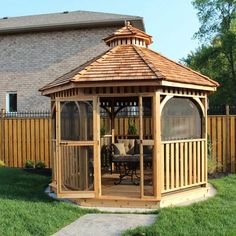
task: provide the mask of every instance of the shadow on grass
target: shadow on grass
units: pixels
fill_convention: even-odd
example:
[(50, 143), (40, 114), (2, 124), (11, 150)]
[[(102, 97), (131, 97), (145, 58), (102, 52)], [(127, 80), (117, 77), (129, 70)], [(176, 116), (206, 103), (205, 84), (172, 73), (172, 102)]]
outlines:
[(34, 201), (41, 202), (50, 202), (55, 201), (47, 196), (44, 192), (45, 189), (50, 182), (51, 178), (46, 176), (35, 174), (31, 174), (24, 171), (20, 169), (12, 168), (0, 168), (0, 184), (1, 188), (0, 195), (0, 199), (12, 199), (16, 200), (16, 199), (36, 202)]
[(8, 236), (17, 235), (28, 235), (47, 236), (51, 235), (67, 225), (71, 223), (86, 213), (96, 213), (97, 211), (93, 210), (89, 211), (89, 210), (79, 208), (75, 205), (58, 201), (47, 196), (44, 192), (45, 189), (50, 182), (50, 178), (42, 175), (28, 173), (20, 169), (8, 168), (0, 168), (0, 235)]

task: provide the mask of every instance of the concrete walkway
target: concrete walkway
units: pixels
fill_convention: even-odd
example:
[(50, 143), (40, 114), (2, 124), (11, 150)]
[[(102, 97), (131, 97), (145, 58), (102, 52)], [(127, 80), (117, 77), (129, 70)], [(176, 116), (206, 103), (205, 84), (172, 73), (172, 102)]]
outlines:
[[(90, 207), (80, 207), (82, 208), (93, 209), (97, 209), (104, 212), (111, 212), (111, 214), (88, 214), (80, 218), (71, 224), (62, 229), (53, 236), (117, 236), (121, 234), (128, 229), (132, 229), (141, 226), (147, 226), (153, 224), (158, 216), (155, 214), (130, 214), (131, 213), (147, 213), (155, 210), (151, 209), (123, 208)], [(175, 204), (170, 206), (184, 206), (208, 199), (209, 198), (215, 196), (216, 190), (212, 185), (208, 184), (208, 191), (203, 192), (203, 195), (197, 194), (194, 200), (192, 195), (189, 200), (188, 194), (185, 196), (181, 196), (181, 198), (178, 202), (175, 198)], [(48, 188), (45, 192), (52, 198), (57, 198), (55, 194), (51, 193)], [(129, 212), (129, 214), (119, 214), (114, 214), (114, 212)], [(168, 198), (164, 198), (165, 202), (168, 202)], [(171, 197), (175, 197), (172, 193)], [(169, 201), (173, 202), (170, 198)], [(167, 203), (164, 204), (168, 205)]]
[(71, 224), (62, 229), (53, 236), (117, 236), (126, 230), (131, 228), (135, 228), (139, 226), (147, 226), (152, 224), (155, 222), (157, 215), (153, 215), (129, 214), (88, 214), (83, 216)]

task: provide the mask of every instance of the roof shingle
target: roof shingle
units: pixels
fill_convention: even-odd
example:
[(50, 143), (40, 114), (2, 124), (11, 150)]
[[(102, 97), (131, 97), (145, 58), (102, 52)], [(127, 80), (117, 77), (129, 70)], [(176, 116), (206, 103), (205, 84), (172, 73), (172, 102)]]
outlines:
[(213, 87), (218, 86), (218, 83), (203, 75), (171, 60), (158, 53), (153, 51), (142, 45), (137, 46), (137, 45), (128, 40), (131, 36), (135, 38), (141, 36), (148, 41), (151, 37), (144, 32), (136, 29), (128, 23), (126, 26), (117, 31), (111, 36), (108, 37), (104, 40), (117, 40), (117, 38), (115, 37), (122, 38), (122, 43), (116, 46), (94, 59), (77, 68), (73, 71), (59, 78), (42, 88), (41, 91), (43, 91), (58, 86), (69, 83), (92, 82), (121, 81), (138, 81), (142, 80), (155, 81), (160, 81), (164, 80), (166, 81)]
[(116, 81), (127, 80), (165, 80), (173, 82), (177, 82), (214, 87), (218, 85), (217, 82), (211, 80), (207, 77), (177, 63), (172, 61), (161, 55), (147, 48), (135, 46), (136, 45), (121, 45), (109, 50), (105, 53), (79, 67), (73, 71), (59, 78), (42, 88), (41, 91), (47, 89), (71, 82), (77, 83), (81, 82), (102, 81), (111, 81), (118, 80)]
[(61, 26), (69, 27), (70, 26), (80, 26), (85, 25), (85, 26), (90, 24), (95, 25), (99, 23), (103, 23), (107, 22), (111, 24), (113, 22), (124, 22), (128, 20), (134, 24), (141, 29), (144, 30), (143, 19), (142, 17), (116, 14), (96, 12), (84, 11), (75, 11), (73, 12), (66, 12), (46, 14), (26, 16), (16, 17), (8, 17), (0, 19), (0, 33), (9, 32), (18, 32), (29, 30), (37, 30), (45, 28), (55, 28)]

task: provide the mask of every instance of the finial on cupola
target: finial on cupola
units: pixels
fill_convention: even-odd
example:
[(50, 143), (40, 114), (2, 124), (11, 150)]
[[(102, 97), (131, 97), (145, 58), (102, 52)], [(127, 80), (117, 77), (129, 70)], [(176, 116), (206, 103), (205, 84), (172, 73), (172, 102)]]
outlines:
[(130, 21), (125, 21), (125, 25), (128, 26), (132, 25), (131, 24)]
[(152, 42), (152, 36), (151, 36), (140, 30), (136, 28), (131, 25), (130, 21), (125, 21), (125, 26), (120, 29), (116, 31), (111, 35), (105, 38), (104, 40), (108, 46), (113, 47), (120, 45), (134, 45), (142, 47), (148, 47)]

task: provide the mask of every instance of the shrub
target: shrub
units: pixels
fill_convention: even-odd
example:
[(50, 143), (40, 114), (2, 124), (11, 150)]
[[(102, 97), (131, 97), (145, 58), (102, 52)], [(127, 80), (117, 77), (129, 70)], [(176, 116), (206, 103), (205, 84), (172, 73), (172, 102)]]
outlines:
[(26, 160), (25, 164), (25, 168), (34, 168), (34, 161), (30, 160)]
[(212, 154), (212, 145), (209, 135), (208, 136), (208, 141), (207, 139), (208, 144), (207, 142), (208, 146), (208, 174), (212, 174), (211, 175), (215, 173), (217, 169), (217, 168), (221, 168), (223, 166), (215, 160), (213, 159)]
[(0, 167), (4, 167), (5, 165), (4, 161), (0, 160)]
[(35, 168), (38, 169), (44, 169), (46, 166), (45, 162), (44, 162), (40, 160), (36, 163)]

